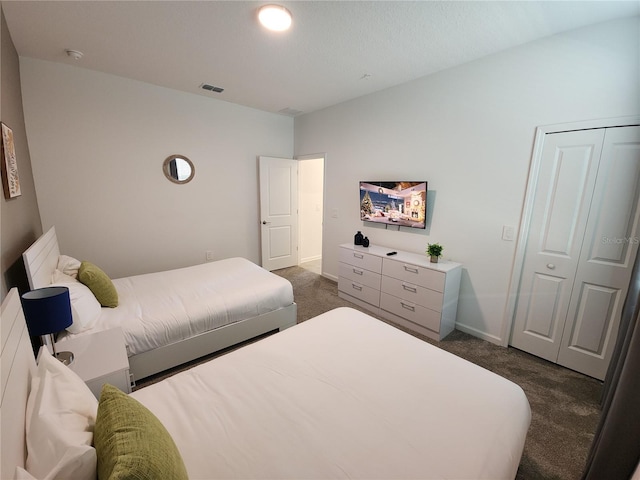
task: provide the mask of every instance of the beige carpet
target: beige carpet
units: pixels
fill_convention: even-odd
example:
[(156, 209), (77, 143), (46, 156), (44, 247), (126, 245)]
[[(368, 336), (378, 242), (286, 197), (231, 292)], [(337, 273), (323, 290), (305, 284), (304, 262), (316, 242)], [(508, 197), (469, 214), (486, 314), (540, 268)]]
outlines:
[[(581, 474), (599, 417), (598, 401), (602, 386), (601, 382), (548, 362), (513, 348), (503, 348), (456, 330), (440, 343), (421, 337), (424, 340), (507, 378), (521, 386), (528, 397), (532, 412), (532, 420), (518, 474), (517, 479), (579, 479)], [(273, 272), (291, 281), (294, 289), (294, 297), (298, 307), (298, 323), (339, 306), (349, 306), (359, 308), (338, 297), (336, 283), (313, 272), (299, 267), (292, 267)], [(192, 363), (138, 383), (138, 389), (187, 368), (198, 362)]]

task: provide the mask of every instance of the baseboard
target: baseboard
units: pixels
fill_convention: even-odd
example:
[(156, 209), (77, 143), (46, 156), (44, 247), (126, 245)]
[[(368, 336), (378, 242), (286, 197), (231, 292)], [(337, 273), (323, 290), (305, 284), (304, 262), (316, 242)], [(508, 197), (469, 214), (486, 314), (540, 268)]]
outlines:
[(319, 260), (322, 258), (322, 255), (314, 255), (316, 256), (306, 257), (301, 259), (299, 263), (303, 263)]
[(471, 327), (466, 326), (457, 322), (456, 321), (455, 328), (458, 330), (489, 342), (495, 344), (499, 346), (503, 346), (502, 339), (494, 335), (491, 335)]
[(329, 274), (325, 272), (324, 272), (320, 275), (322, 276), (337, 283), (338, 281), (338, 276), (336, 276)]

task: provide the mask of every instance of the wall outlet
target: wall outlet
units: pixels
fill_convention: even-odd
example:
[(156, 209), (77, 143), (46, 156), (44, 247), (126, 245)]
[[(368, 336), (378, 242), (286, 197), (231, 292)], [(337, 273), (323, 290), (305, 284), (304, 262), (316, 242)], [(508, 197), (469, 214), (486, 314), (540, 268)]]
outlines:
[(206, 261), (209, 262), (214, 261), (214, 256), (213, 251), (206, 251), (205, 253), (206, 257)]

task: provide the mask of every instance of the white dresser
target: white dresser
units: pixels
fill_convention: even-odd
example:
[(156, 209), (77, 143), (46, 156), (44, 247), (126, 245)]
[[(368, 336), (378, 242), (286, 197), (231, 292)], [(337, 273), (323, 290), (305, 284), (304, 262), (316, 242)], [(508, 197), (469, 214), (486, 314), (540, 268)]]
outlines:
[(396, 250), (397, 255), (387, 256), (395, 249), (371, 245), (367, 248), (350, 244), (344, 244), (339, 246), (339, 279), (338, 284), (339, 296), (360, 306), (392, 322), (439, 341), (454, 330), (462, 268), (461, 264), (442, 260), (437, 263), (431, 263), (428, 256)]

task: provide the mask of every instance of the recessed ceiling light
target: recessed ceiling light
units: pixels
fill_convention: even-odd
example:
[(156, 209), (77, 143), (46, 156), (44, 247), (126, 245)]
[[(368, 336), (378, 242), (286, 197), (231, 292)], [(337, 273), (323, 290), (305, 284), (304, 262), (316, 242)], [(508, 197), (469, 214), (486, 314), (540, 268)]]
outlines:
[(276, 31), (284, 31), (290, 28), (292, 20), (291, 13), (285, 7), (278, 5), (265, 5), (259, 9), (258, 17), (260, 22), (265, 28)]

